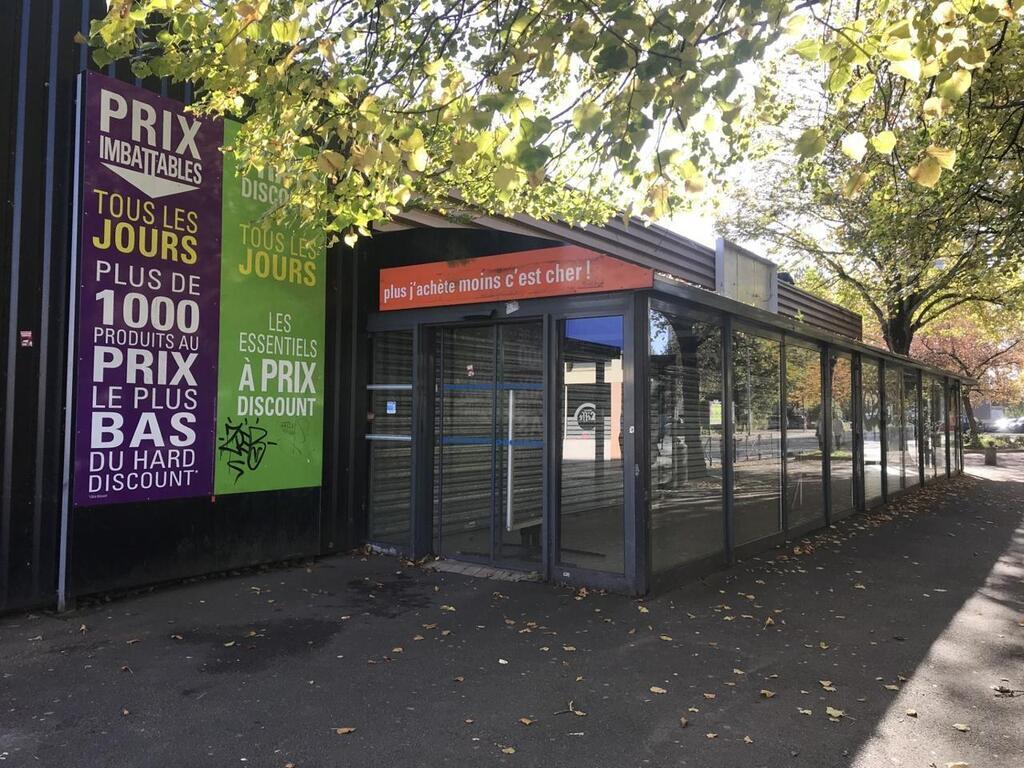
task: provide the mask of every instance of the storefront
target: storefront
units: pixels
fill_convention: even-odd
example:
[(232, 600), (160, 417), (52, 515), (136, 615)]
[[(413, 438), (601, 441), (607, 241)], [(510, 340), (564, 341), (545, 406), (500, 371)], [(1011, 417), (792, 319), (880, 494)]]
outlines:
[(0, 164), (0, 181), (11, 204), (0, 219), (4, 332), (0, 518), (0, 610), (71, 604), (79, 597), (260, 564), (339, 553), (364, 544), (416, 557), (431, 555), (536, 572), (549, 581), (642, 594), (720, 567), (962, 470), (958, 378), (860, 344), (860, 318), (781, 281), (768, 261), (724, 247), (717, 251), (639, 221), (582, 229), (520, 217), (467, 216), (457, 221), (412, 210), (353, 249), (325, 247), (321, 233), (256, 225), (275, 180), (238, 175), (218, 150), (234, 130), (230, 123), (196, 120), (181, 108), (189, 89), (133, 80), (124, 67), (87, 76), (85, 51), (69, 42), (99, 6), (81, 2), (78, 15), (27, 2), (0, 33), (14, 74), (0, 85), (10, 152)]
[[(353, 477), (364, 478), (359, 503), (366, 515), (365, 540), (383, 549), (417, 557), (429, 554), (506, 568), (534, 570), (550, 580), (641, 593), (727, 564), (881, 503), (914, 485), (960, 471), (956, 424), (956, 380), (819, 328), (745, 305), (633, 264), (595, 291), (561, 283), (562, 295), (529, 298), (516, 275), (561, 271), (571, 273), (611, 257), (584, 248), (478, 229), (414, 229), (375, 236), (361, 251), (366, 335), (355, 342), (363, 347), (364, 399), (354, 410), (365, 415), (365, 454)], [(465, 279), (468, 274), (497, 286), (487, 298)]]

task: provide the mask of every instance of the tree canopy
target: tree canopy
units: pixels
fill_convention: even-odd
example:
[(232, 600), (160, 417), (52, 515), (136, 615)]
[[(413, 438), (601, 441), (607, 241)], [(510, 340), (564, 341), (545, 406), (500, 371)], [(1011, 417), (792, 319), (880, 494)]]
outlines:
[[(243, 167), (269, 168), (292, 189), (290, 210), (352, 240), (408, 207), (466, 208), (579, 222), (604, 220), (616, 211), (656, 218), (684, 204), (731, 162), (749, 156), (751, 128), (780, 119), (773, 59), (783, 51), (821, 65), (822, 86), (832, 96), (826, 122), (806, 128), (795, 145), (800, 155), (812, 158), (838, 139), (862, 155), (861, 144), (881, 155), (903, 158), (917, 184), (931, 185), (952, 161), (941, 140), (944, 126), (1000, 46), (1018, 30), (1017, 0), (972, 0), (878, 3), (860, 13), (826, 13), (816, 0), (743, 2), (735, 0), (484, 1), (480, 0), (112, 0), (105, 18), (95, 21), (88, 40), (99, 64), (128, 57), (137, 76), (166, 76), (195, 83), (197, 112), (236, 117), (245, 123), (232, 148)], [(906, 95), (906, 115), (928, 114), (926, 146), (916, 125), (890, 123), (884, 109), (895, 91)]]
[(996, 318), (990, 313), (959, 309), (950, 313), (920, 333), (914, 341), (913, 354), (927, 363), (956, 372), (977, 382), (963, 386), (965, 412), (969, 422), (973, 440), (977, 441), (979, 429), (974, 412), (974, 405), (977, 400), (983, 398), (995, 403), (1018, 404), (1024, 397), (1024, 330), (1019, 312)]
[(1024, 256), (1024, 189), (1022, 185), (1024, 102), (1020, 100), (1024, 49), (1018, 29), (1006, 22), (999, 37), (962, 61), (966, 90), (955, 89), (933, 71), (928, 87), (913, 87), (902, 58), (863, 75), (872, 88), (869, 95), (833, 89), (829, 80), (819, 94), (796, 105), (782, 128), (761, 129), (758, 144), (776, 148), (791, 135), (799, 135), (798, 163), (765, 147), (758, 177), (769, 180), (770, 194), (764, 194), (764, 182), (739, 189), (736, 210), (722, 220), (722, 228), (732, 236), (762, 242), (775, 251), (813, 263), (817, 267), (808, 287), (821, 289), (832, 279), (843, 304), (853, 302), (877, 320), (884, 341), (894, 351), (908, 354), (917, 331), (964, 305), (1003, 305), (1020, 299)]

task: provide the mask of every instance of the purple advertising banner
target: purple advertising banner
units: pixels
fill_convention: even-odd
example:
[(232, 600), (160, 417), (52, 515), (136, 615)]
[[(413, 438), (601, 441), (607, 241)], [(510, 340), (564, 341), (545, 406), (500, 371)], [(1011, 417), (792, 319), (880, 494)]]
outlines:
[(82, 169), (77, 337), (76, 429), (74, 457), (74, 503), (79, 506), (197, 496), (211, 493), (213, 481), (218, 348), (223, 124), (187, 114), (180, 103), (91, 72), (85, 74), (83, 128), (80, 146)]

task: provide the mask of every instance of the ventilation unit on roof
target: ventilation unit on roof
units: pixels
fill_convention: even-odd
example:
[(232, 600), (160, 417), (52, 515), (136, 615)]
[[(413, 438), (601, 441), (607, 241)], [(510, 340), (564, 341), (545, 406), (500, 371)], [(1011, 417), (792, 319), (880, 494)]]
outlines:
[(716, 291), (721, 295), (761, 309), (778, 313), (778, 276), (777, 265), (771, 261), (755, 254), (724, 238), (718, 238), (716, 245)]

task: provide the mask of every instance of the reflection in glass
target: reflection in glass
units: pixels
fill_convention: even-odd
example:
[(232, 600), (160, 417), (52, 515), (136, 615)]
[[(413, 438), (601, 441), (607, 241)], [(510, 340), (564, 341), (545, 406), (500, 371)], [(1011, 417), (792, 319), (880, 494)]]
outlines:
[(832, 441), (830, 457), (831, 485), (831, 520), (837, 520), (852, 514), (855, 510), (854, 487), (854, 450), (852, 357), (845, 353), (832, 353), (830, 357), (829, 370), (831, 377), (832, 417), (831, 421)]
[(904, 418), (903, 428), (905, 437), (904, 472), (904, 480), (906, 489), (920, 484), (919, 452), (918, 439), (919, 414), (918, 409), (919, 384), (917, 372), (913, 370), (904, 370), (903, 408)]
[(500, 520), (499, 559), (540, 563), (542, 550), (543, 469), (543, 326), (540, 322), (507, 324), (499, 327), (499, 376), (497, 392), (497, 460), (498, 516)]
[(881, 416), (879, 384), (880, 371), (877, 362), (864, 358), (862, 364), (863, 421), (864, 487), (865, 508), (870, 508), (882, 502), (882, 451)]
[(562, 324), (561, 361), (562, 386), (559, 399), (561, 455), (560, 553), (559, 560), (561, 564), (620, 574), (624, 572), (624, 481), (622, 424), (623, 408), (623, 318), (619, 316), (568, 319)]
[(953, 437), (953, 469), (958, 473), (964, 471), (964, 394), (958, 381), (953, 386), (953, 408), (950, 417), (953, 421), (953, 429), (951, 433)]
[(904, 489), (903, 466), (903, 446), (904, 436), (902, 394), (903, 375), (900, 368), (886, 364), (884, 377), (886, 410), (886, 427), (885, 431), (887, 488), (890, 495)]
[(780, 414), (781, 383), (780, 342), (740, 331), (733, 334), (733, 353), (734, 371), (732, 401), (734, 412), (734, 500), (736, 545), (742, 545), (781, 532), (782, 468)]
[(946, 400), (944, 383), (942, 379), (930, 377), (926, 379), (928, 383), (930, 398), (928, 427), (929, 439), (929, 455), (933, 477), (946, 477)]
[(722, 553), (724, 548), (721, 456), (723, 427), (721, 365), (721, 329), (697, 317), (650, 311), (650, 388), (649, 413), (651, 477), (650, 490), (650, 525), (652, 569), (657, 572)]
[(539, 321), (486, 326), (442, 328), (438, 336), (435, 465), (435, 503), (437, 510), (437, 551), (448, 555), (531, 563), (540, 562), (542, 547), (543, 464), (543, 325)]
[(368, 506), (369, 540), (404, 547), (411, 545), (412, 374), (413, 364), (413, 335), (411, 331), (397, 331), (370, 335), (370, 384), (367, 389), (368, 408), (366, 434), (368, 450)]
[(822, 419), (821, 353), (819, 349), (788, 342), (786, 349), (786, 378), (787, 382), (786, 479), (788, 514), (788, 528), (793, 529), (812, 523), (824, 524), (824, 500), (822, 463), (826, 429), (830, 428), (828, 422)]
[(439, 402), (435, 408), (435, 484), (437, 519), (438, 552), (445, 555), (465, 555), (490, 558), (493, 505), (492, 477), (494, 456), (495, 354), (495, 326), (443, 328), (438, 337), (437, 364), (439, 376), (438, 387)]

